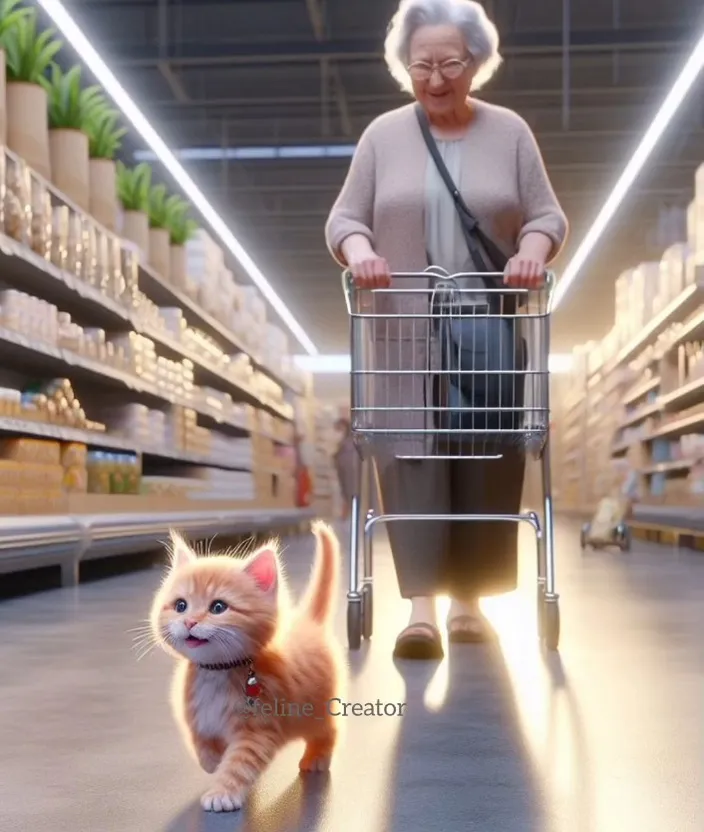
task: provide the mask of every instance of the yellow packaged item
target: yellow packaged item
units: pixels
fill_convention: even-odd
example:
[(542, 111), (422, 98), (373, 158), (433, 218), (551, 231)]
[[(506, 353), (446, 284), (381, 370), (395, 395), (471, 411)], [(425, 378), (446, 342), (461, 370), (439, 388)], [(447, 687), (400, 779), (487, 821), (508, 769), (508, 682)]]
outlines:
[(81, 443), (64, 443), (61, 448), (61, 463), (64, 468), (68, 469), (76, 466), (85, 467), (87, 462), (87, 446)]
[(54, 465), (60, 464), (61, 451), (59, 442), (22, 438), (12, 438), (10, 439), (0, 440), (0, 458), (13, 461)]
[(64, 493), (86, 493), (88, 490), (88, 472), (86, 466), (74, 465), (64, 469), (63, 486)]

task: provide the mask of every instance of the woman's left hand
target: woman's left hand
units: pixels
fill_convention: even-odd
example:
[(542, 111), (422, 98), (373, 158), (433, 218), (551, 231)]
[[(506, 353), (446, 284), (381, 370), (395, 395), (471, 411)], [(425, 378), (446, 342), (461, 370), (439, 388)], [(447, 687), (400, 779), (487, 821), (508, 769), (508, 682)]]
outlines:
[(526, 255), (519, 253), (508, 261), (504, 274), (504, 284), (515, 288), (540, 289), (546, 284), (546, 262), (533, 256)]

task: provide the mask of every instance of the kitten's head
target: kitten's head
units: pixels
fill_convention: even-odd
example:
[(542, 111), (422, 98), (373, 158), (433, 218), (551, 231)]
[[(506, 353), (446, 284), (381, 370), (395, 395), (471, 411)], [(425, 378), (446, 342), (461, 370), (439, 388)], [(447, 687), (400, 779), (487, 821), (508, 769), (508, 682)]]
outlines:
[(254, 658), (262, 647), (271, 640), (277, 628), (280, 569), (277, 550), (273, 544), (266, 545), (245, 559), (228, 556), (198, 557), (181, 537), (171, 533), (171, 566), (154, 600), (150, 618), (155, 638), (167, 652), (179, 655), (199, 664), (223, 664), (246, 658)]

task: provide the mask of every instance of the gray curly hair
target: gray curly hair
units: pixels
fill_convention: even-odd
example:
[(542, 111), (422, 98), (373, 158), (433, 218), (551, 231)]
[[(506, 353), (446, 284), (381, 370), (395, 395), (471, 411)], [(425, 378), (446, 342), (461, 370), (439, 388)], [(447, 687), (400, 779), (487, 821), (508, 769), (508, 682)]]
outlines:
[(408, 72), (410, 42), (416, 30), (427, 25), (451, 25), (457, 27), (463, 35), (468, 50), (478, 67), (472, 83), (472, 90), (480, 89), (495, 73), (503, 61), (499, 52), (499, 37), (496, 27), (488, 18), (482, 6), (473, 0), (402, 0), (391, 21), (385, 43), (385, 59), (390, 72), (404, 91), (411, 92), (412, 87)]

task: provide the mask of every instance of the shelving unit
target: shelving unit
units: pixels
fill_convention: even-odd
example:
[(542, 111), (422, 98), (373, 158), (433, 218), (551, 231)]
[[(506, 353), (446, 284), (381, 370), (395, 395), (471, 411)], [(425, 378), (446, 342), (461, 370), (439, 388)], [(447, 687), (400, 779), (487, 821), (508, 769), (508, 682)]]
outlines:
[[(40, 190), (53, 207), (36, 222), (26, 201), (20, 220), (0, 228), (0, 467), (0, 572), (59, 564), (67, 584), (76, 579), (79, 561), (157, 546), (174, 526), (195, 538), (299, 525), (313, 515), (296, 506), (294, 446), (296, 407), (311, 384), (284, 353), (274, 365), (245, 344), (245, 339), (148, 266), (134, 246), (98, 225), (8, 150), (5, 159), (32, 191)], [(64, 212), (102, 240), (110, 259), (88, 250), (86, 240), (59, 240), (51, 228), (57, 212)], [(47, 381), (69, 389), (73, 410), (58, 406), (45, 391)], [(70, 451), (76, 464), (65, 466), (60, 460)], [(17, 176), (7, 183), (9, 199)], [(125, 463), (131, 472), (128, 487), (124, 474)]]
[(296, 509), (269, 511), (233, 510), (170, 511), (118, 514), (113, 513), (47, 517), (3, 518), (0, 528), (0, 574), (50, 566), (61, 566), (63, 586), (73, 585), (79, 581), (81, 563), (95, 559), (150, 550), (162, 546), (171, 528), (177, 528), (188, 539), (196, 540), (220, 534), (233, 536), (275, 530), (280, 531), (312, 518), (311, 512)]
[(341, 508), (341, 501), (339, 481), (333, 461), (333, 456), (337, 449), (339, 438), (335, 430), (335, 424), (340, 415), (337, 407), (329, 405), (320, 410), (316, 415), (315, 425), (314, 474), (314, 494), (316, 510), (323, 516), (339, 516)]
[(690, 529), (700, 515), (704, 522), (704, 267), (704, 164), (696, 174), (694, 203), (689, 207), (688, 242), (670, 247), (659, 264), (644, 264), (620, 277), (616, 285), (616, 325), (602, 342), (583, 345), (574, 350), (572, 372), (556, 403), (555, 412), (562, 464), (555, 467), (559, 509), (590, 514), (599, 500), (621, 484), (623, 477), (612, 461), (624, 458), (639, 475), (642, 496), (635, 513), (640, 522), (654, 523), (659, 516), (667, 527), (674, 517), (686, 517)]

